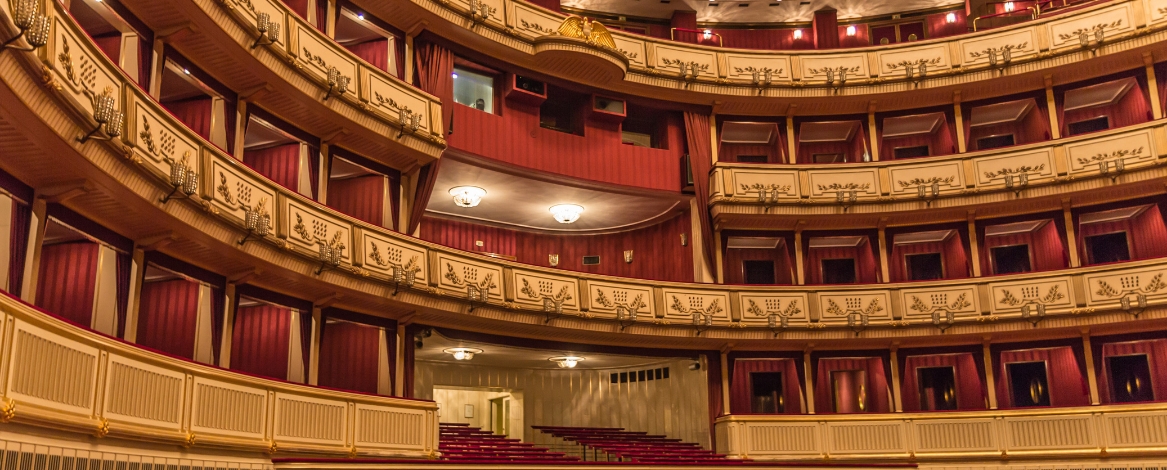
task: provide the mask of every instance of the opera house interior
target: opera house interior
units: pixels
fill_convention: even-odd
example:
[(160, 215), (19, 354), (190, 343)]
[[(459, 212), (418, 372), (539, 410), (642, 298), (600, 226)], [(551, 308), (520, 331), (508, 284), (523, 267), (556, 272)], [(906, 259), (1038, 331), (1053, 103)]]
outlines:
[(608, 467), (713, 469), (1148, 470), (1167, 465), (1167, 0), (0, 0), (0, 470), (479, 470)]

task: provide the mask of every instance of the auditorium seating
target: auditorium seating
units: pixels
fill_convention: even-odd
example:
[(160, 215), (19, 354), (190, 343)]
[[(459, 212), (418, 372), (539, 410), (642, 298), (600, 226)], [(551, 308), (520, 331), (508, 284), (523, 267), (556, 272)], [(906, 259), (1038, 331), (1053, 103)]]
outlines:
[(513, 439), (461, 423), (440, 423), (439, 448), (444, 460), (457, 462), (476, 463), (527, 463), (576, 462), (578, 458), (555, 452), (550, 452), (547, 448), (537, 447), (529, 443), (524, 443), (519, 439)]
[(629, 431), (618, 428), (545, 426), (531, 426), (543, 434), (562, 441), (566, 444), (579, 446), (580, 456), (586, 461), (601, 461), (643, 464), (714, 464), (723, 465), (745, 463), (749, 460), (729, 460), (725, 455), (704, 449), (700, 445), (661, 435), (654, 435), (639, 431)]

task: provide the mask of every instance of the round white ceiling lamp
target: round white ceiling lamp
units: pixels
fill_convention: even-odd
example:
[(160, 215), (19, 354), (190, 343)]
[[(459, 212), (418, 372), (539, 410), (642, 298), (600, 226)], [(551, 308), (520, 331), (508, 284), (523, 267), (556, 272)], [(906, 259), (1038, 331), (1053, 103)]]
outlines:
[(561, 368), (574, 368), (580, 362), (584, 361), (586, 359), (584, 357), (576, 356), (558, 356), (549, 358), (549, 361), (555, 362)]
[(552, 214), (556, 221), (565, 224), (573, 223), (579, 219), (584, 209), (582, 206), (574, 204), (558, 204), (549, 208), (550, 213)]
[(451, 354), (455, 360), (462, 361), (468, 361), (472, 359), (475, 354), (481, 354), (484, 350), (477, 348), (457, 347), (455, 348), (448, 348), (443, 350), (444, 353)]
[(481, 188), (473, 186), (460, 186), (449, 189), (449, 193), (453, 198), (455, 204), (460, 207), (469, 208), (478, 206), (482, 199), (486, 194), (485, 190)]

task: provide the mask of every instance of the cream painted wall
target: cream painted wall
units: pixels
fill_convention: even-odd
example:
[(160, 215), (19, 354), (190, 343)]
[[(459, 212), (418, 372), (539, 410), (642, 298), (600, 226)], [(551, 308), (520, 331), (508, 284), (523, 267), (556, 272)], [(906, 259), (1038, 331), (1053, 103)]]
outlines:
[[(418, 398), (435, 399), (435, 388), (471, 388), (503, 390), (523, 393), (524, 441), (535, 442), (530, 425), (616, 427), (679, 438), (709, 447), (709, 428), (706, 371), (688, 371), (689, 360), (678, 360), (656, 365), (670, 367), (670, 379), (630, 383), (610, 384), (610, 373), (632, 369), (576, 370), (542, 370), (514, 369), (422, 361), (417, 362), (415, 368), (415, 394)], [(442, 422), (453, 418), (443, 406)], [(454, 416), (462, 416), (459, 408)]]
[[(523, 439), (524, 427), (523, 392), (506, 390), (496, 390), (461, 388), (448, 388), (434, 387), (433, 392), (433, 400), (438, 403), (441, 410), (439, 421), (443, 423), (463, 423), (499, 434), (501, 430), (495, 428), (491, 414), (491, 405), (490, 400), (498, 398), (507, 397), (511, 400), (509, 415), (509, 426), (507, 437), (517, 439)], [(469, 418), (465, 417), (465, 405), (473, 405), (473, 416)]]

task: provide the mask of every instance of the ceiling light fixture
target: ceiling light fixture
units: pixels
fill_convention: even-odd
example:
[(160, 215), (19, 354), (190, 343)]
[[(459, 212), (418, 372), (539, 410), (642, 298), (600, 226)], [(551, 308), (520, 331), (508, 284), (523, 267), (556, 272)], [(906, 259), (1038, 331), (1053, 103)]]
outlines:
[(477, 348), (458, 347), (456, 348), (448, 348), (443, 350), (444, 353), (451, 354), (455, 360), (462, 361), (468, 361), (472, 359), (475, 354), (481, 354), (484, 350)]
[(854, 25), (850, 25), (846, 28), (846, 32), (847, 36), (855, 36), (856, 32), (856, 28)]
[(952, 24), (956, 22), (956, 15), (954, 12), (950, 12), (946, 14), (945, 19), (948, 24)]
[(565, 224), (573, 223), (579, 219), (584, 209), (582, 206), (574, 204), (559, 204), (549, 208), (550, 213), (552, 214), (556, 221)]
[(473, 186), (460, 186), (449, 189), (449, 193), (453, 198), (455, 204), (460, 207), (469, 208), (478, 206), (482, 198), (486, 195), (486, 191), (481, 188)]
[(364, 20), (365, 18), (365, 17), (363, 12), (357, 14), (357, 19), (360, 20)]
[(803, 31), (800, 29), (795, 29), (793, 33), (793, 38), (796, 40), (801, 40), (803, 37)]
[(585, 361), (585, 357), (575, 356), (559, 356), (549, 358), (549, 361), (555, 362), (561, 368), (573, 368), (577, 366), (579, 362)]

